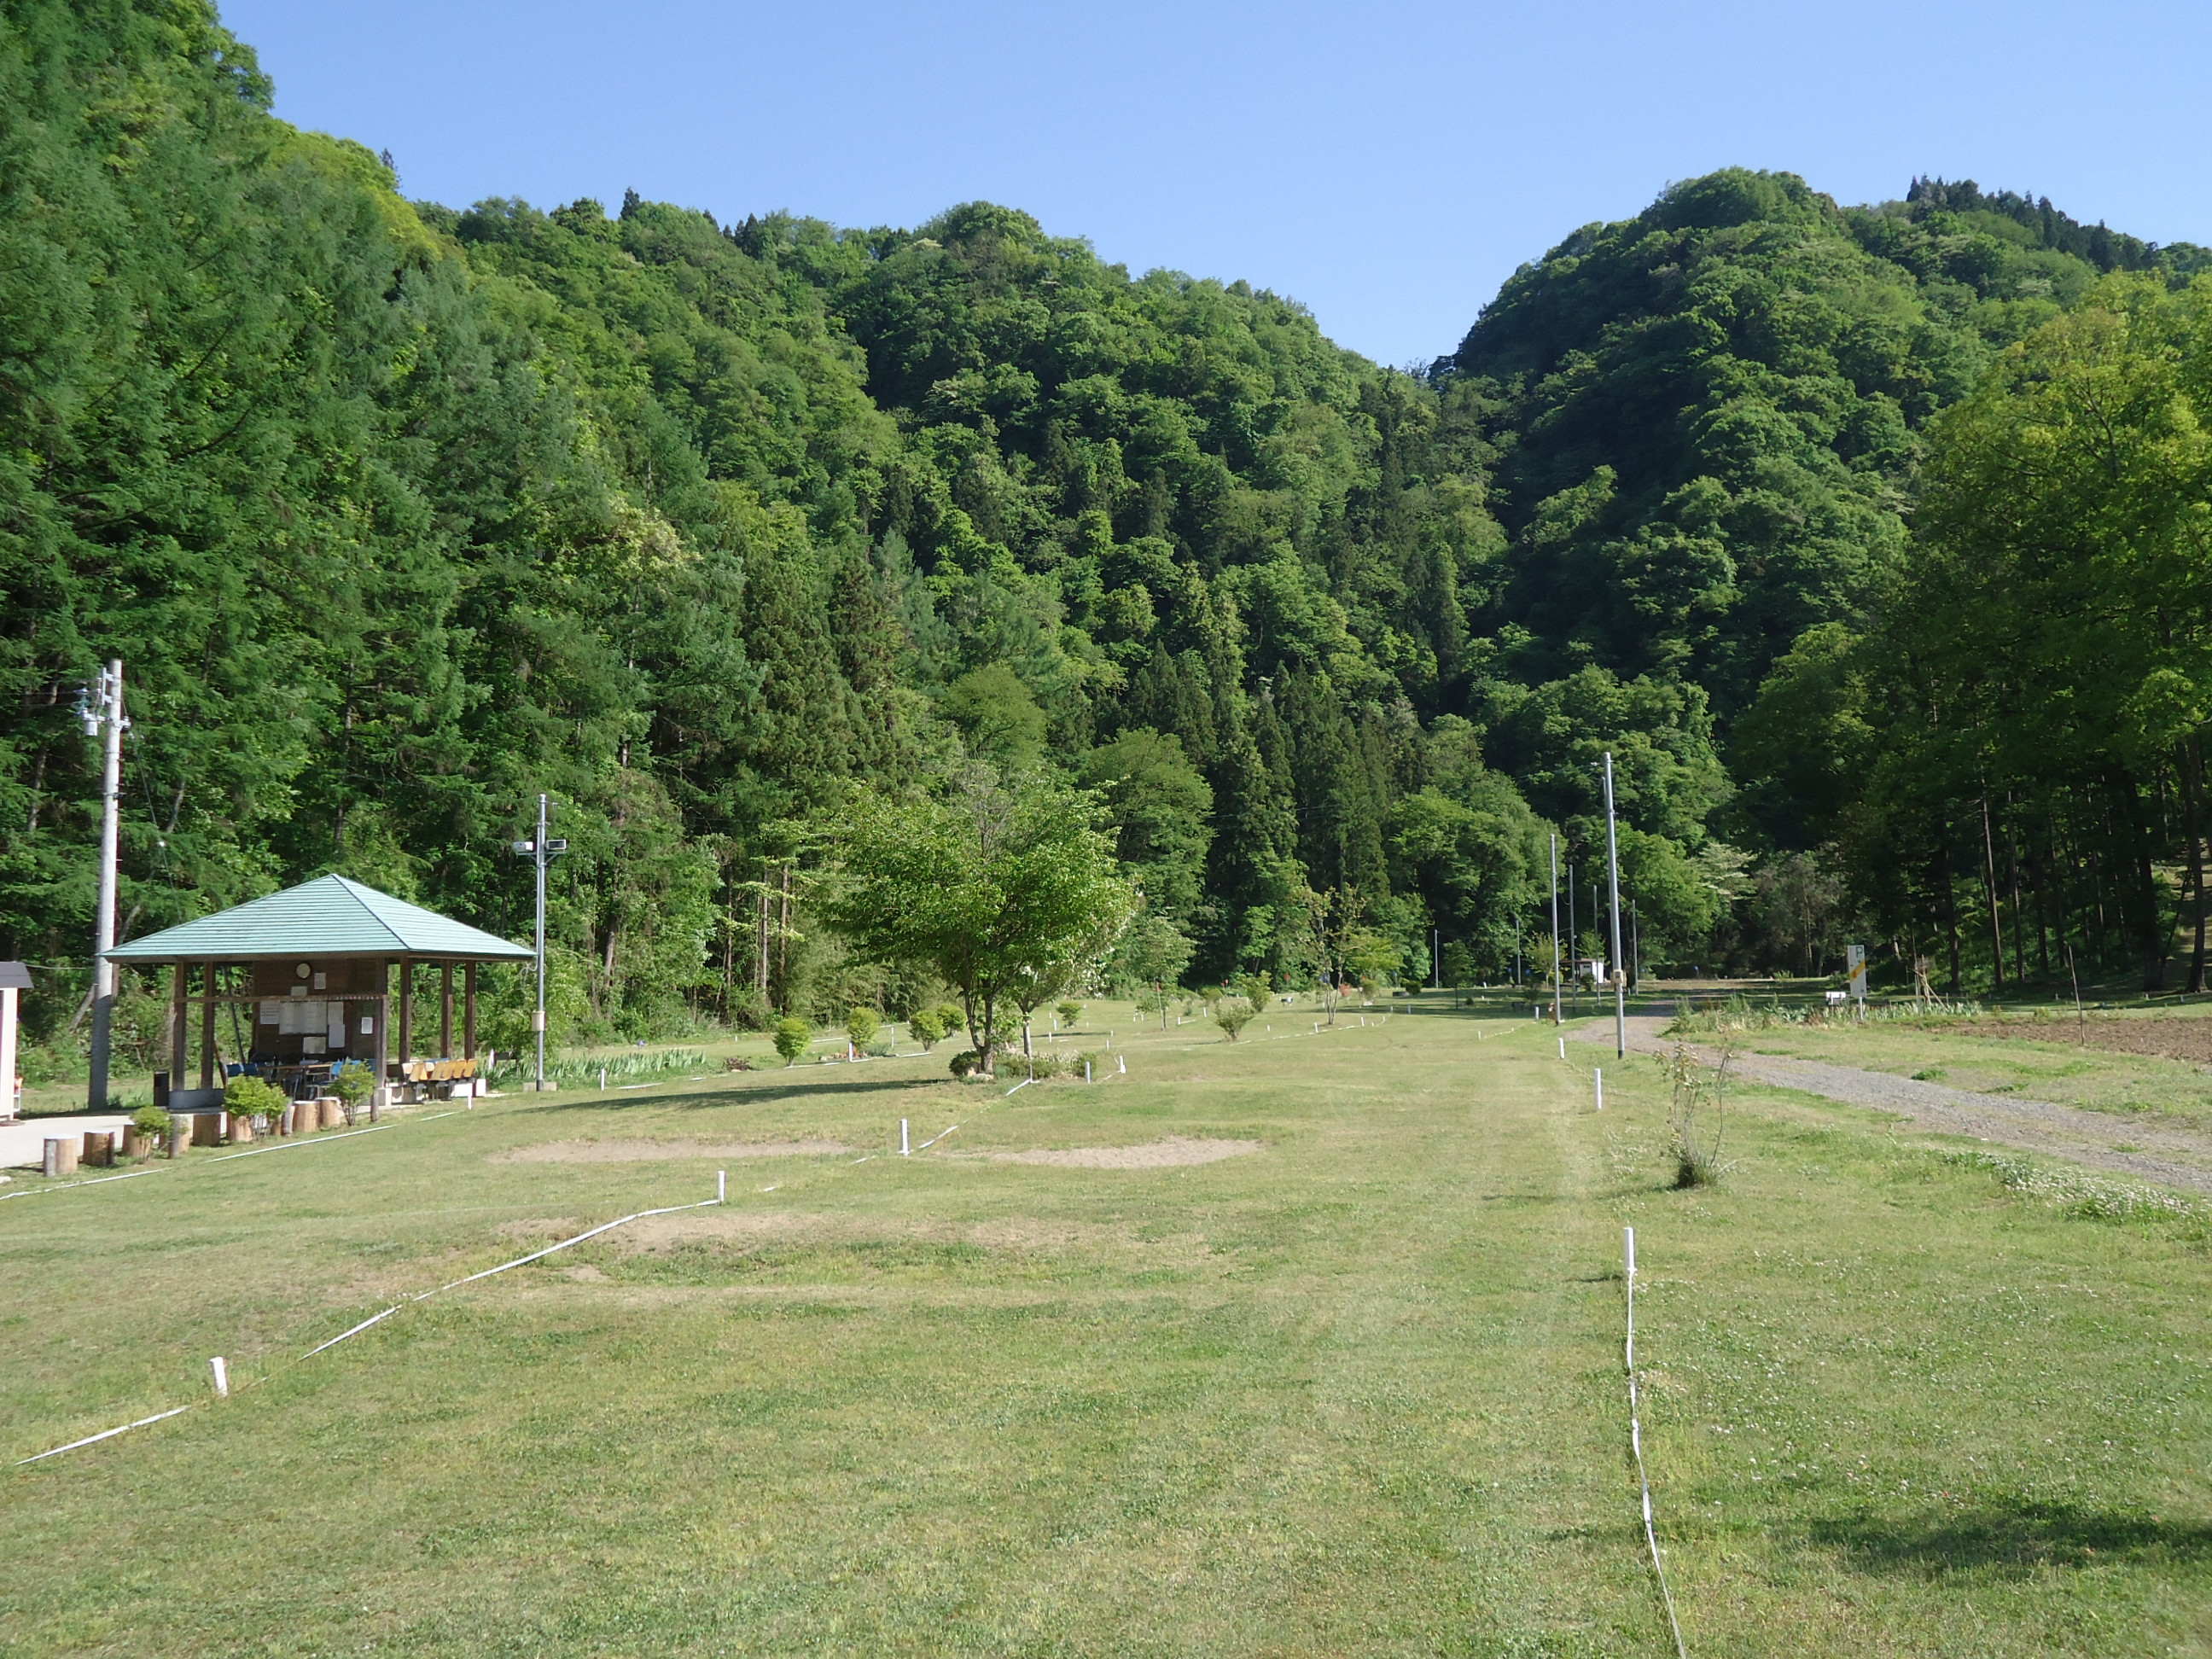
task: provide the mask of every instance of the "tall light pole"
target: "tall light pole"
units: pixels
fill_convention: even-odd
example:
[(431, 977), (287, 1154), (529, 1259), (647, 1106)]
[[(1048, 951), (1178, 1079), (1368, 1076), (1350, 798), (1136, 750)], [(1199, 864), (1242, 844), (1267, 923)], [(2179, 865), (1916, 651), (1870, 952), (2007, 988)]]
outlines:
[(1625, 999), (1626, 975), (1622, 962), (1617, 847), (1614, 805), (1613, 756), (1608, 750), (1605, 757), (1605, 795), (1607, 805), (1611, 960), (1616, 997), (1616, 1035), (1617, 1057), (1626, 1057)]
[(1559, 944), (1558, 836), (1554, 832), (1550, 837), (1551, 892), (1550, 900), (1553, 966), (1553, 1012), (1555, 1028), (1562, 1024)]
[(533, 1019), (536, 1048), (534, 1091), (541, 1092), (545, 1089), (546, 1006), (546, 872), (550, 860), (569, 850), (567, 839), (548, 840), (548, 796), (541, 793), (538, 798), (538, 823), (534, 839), (513, 843), (514, 854), (532, 859), (535, 876), (535, 937), (536, 1004)]
[[(1567, 961), (1571, 963), (1576, 963), (1578, 951), (1578, 930), (1576, 905), (1575, 867), (1570, 863), (1567, 866), (1568, 926)], [(1575, 1005), (1579, 1016), (1579, 970), (1577, 967), (1577, 994)]]
[(88, 1097), (88, 1109), (105, 1112), (108, 1104), (112, 1016), (117, 970), (105, 954), (115, 946), (119, 801), (119, 763), (122, 733), (130, 725), (124, 714), (123, 666), (120, 659), (112, 659), (79, 704), (87, 737), (105, 735), (100, 843)]

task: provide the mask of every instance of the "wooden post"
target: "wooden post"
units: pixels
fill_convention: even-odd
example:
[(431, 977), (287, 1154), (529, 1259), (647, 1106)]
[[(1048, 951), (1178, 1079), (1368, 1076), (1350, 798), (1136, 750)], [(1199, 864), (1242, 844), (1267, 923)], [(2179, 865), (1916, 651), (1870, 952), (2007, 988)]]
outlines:
[(471, 960), (464, 967), (464, 1057), (474, 1059), (477, 1050), (477, 1003), (478, 964)]
[(390, 1007), (390, 962), (380, 959), (375, 967), (377, 996), (373, 1005), (374, 1026), (374, 1070), (370, 1099), (372, 1122), (378, 1121), (378, 1103), (386, 1086), (389, 1061), (388, 1032)]
[(413, 1010), (412, 1006), (413, 961), (404, 958), (399, 964), (400, 984), (399, 1004), (398, 1058), (403, 1065), (413, 1057)]
[(216, 962), (209, 960), (202, 963), (202, 1012), (200, 1038), (201, 1048), (199, 1071), (201, 1089), (215, 1087), (216, 984)]
[(450, 960), (441, 964), (441, 988), (439, 1058), (448, 1059), (453, 1057), (453, 1031), (454, 1005), (454, 984), (453, 964)]
[(169, 1076), (172, 1088), (183, 1088), (188, 1057), (187, 990), (186, 984), (187, 964), (180, 959), (173, 967), (171, 1023), (172, 1026), (172, 1061)]

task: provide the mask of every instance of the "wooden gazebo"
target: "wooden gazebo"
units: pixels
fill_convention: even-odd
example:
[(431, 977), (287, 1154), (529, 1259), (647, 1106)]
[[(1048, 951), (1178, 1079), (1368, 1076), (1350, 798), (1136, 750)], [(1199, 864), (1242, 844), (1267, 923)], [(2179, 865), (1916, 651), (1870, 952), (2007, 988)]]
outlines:
[[(380, 1091), (410, 1073), (416, 1056), (415, 992), (422, 969), (437, 970), (438, 1057), (473, 1060), (476, 1054), (477, 969), (483, 961), (531, 961), (532, 951), (337, 875), (330, 875), (119, 945), (106, 953), (111, 962), (171, 965), (171, 1109), (210, 1109), (220, 1100), (222, 1059), (304, 1071), (345, 1061), (369, 1063)], [(190, 1056), (191, 1005), (198, 1002), (198, 1091), (181, 1089)], [(459, 1054), (453, 1050), (457, 967), (462, 1005)], [(396, 1051), (390, 1030), (395, 969), (398, 1009)]]

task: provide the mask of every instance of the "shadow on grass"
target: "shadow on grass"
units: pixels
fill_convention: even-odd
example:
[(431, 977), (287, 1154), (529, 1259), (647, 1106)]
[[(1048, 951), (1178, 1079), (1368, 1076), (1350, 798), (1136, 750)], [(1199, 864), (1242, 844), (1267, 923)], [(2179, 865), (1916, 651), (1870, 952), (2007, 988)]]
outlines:
[(2147, 1560), (2199, 1561), (2212, 1557), (2212, 1525), (2078, 1507), (2071, 1504), (2027, 1501), (2011, 1505), (1987, 1505), (1952, 1516), (1907, 1520), (1865, 1513), (1816, 1523), (1810, 1531), (1814, 1540), (1843, 1550), (1848, 1565), (1860, 1571), (1933, 1577), (1954, 1571), (2024, 1574), (2043, 1567), (2083, 1567), (2104, 1563)]
[(556, 1113), (598, 1112), (644, 1105), (664, 1107), (672, 1104), (708, 1107), (815, 1098), (827, 1094), (867, 1095), (935, 1089), (951, 1080), (948, 1078), (881, 1079), (851, 1080), (842, 1078), (785, 1079), (779, 1077), (775, 1083), (729, 1087), (683, 1094), (632, 1090), (617, 1097), (612, 1090), (604, 1094), (593, 1093), (580, 1099), (546, 1103), (537, 1109)]

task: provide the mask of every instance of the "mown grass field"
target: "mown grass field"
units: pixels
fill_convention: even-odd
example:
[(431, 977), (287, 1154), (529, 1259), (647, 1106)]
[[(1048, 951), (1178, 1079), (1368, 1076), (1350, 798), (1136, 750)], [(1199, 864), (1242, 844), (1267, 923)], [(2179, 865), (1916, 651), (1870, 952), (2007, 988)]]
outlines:
[[(3, 1477), (0, 1650), (10, 1654), (1660, 1655), (1672, 1649), (1641, 1542), (1620, 1366), (1620, 1226), (1638, 1229), (1647, 1433), (1662, 1539), (1692, 1654), (2212, 1654), (2207, 1228), (2196, 1218), (2089, 1219), (1864, 1114), (1768, 1091), (1737, 1097), (1717, 1189), (1668, 1190), (1660, 1079), (1649, 1060), (1607, 1066), (1607, 1111), (1591, 1111), (1586, 1047), (1562, 1065), (1547, 1028), (1435, 1010), (1313, 1037), (1287, 1012), (1231, 1047), (1191, 1028), (1131, 1038), (1126, 1079), (1001, 1092), (942, 1080), (942, 1056), (493, 1103), (465, 1115), (0, 1205), (2, 1439), (9, 1459), (205, 1393), (208, 1355), (225, 1354), (242, 1389), (232, 1400)], [(318, 1359), (286, 1362), (380, 1306), (617, 1214), (707, 1196), (726, 1167), (730, 1205), (653, 1222), (419, 1304)], [(1168, 1137), (1261, 1143), (1213, 1163), (1115, 1169), (1012, 1161), (990, 1153), (1147, 1146)], [(837, 1141), (845, 1153), (573, 1161), (574, 1143)], [(919, 1141), (962, 1124), (927, 1154), (888, 1157), (904, 1115)]]

